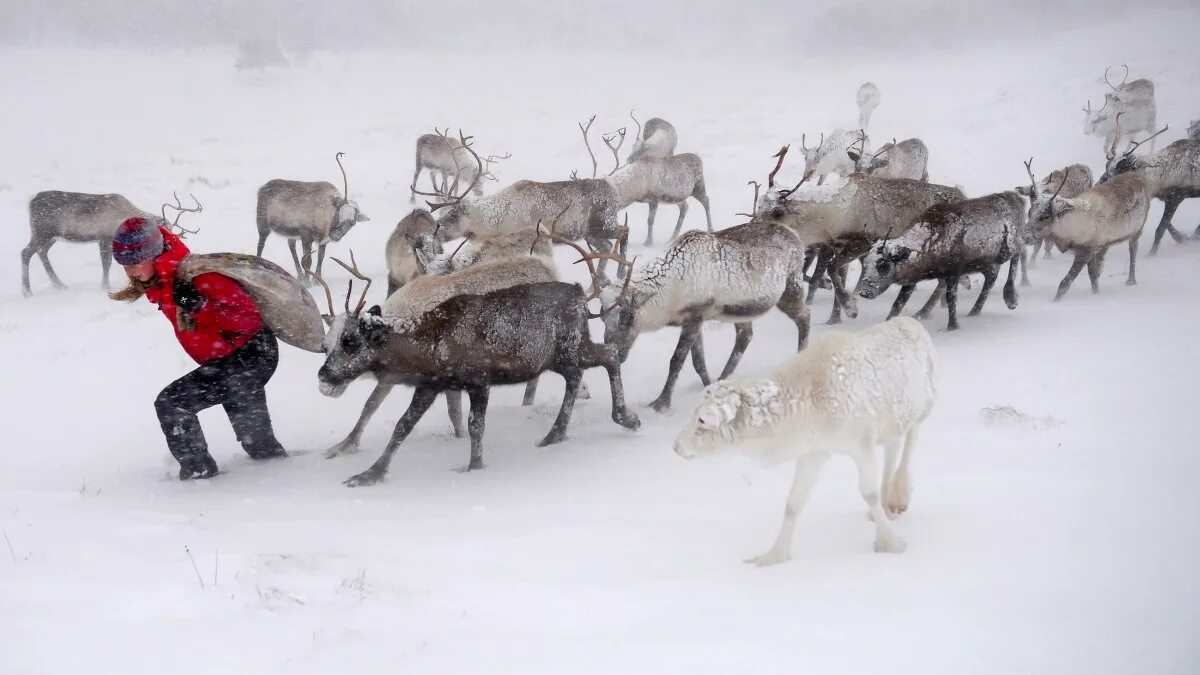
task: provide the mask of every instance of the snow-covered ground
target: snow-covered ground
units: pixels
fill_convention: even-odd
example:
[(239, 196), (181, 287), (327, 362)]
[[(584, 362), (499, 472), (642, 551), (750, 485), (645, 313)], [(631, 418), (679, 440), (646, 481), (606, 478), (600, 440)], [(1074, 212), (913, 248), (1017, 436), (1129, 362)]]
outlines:
[[(413, 141), (435, 125), (464, 128), (485, 152), (513, 152), (499, 179), (562, 179), (588, 163), (574, 123), (596, 113), (600, 131), (625, 125), (629, 108), (674, 122), (682, 150), (703, 155), (717, 225), (737, 224), (779, 145), (855, 122), (854, 91), (868, 78), (884, 93), (871, 125), (876, 139), (919, 136), (931, 147), (931, 178), (978, 195), (1023, 184), (1030, 154), (1038, 174), (1077, 160), (1102, 171), (1100, 140), (1083, 136), (1081, 104), (1104, 94), (1103, 65), (1123, 62), (1158, 86), (1159, 116), (1173, 141), (1200, 112), (1200, 69), (1187, 31), (1147, 34), (1123, 22), (970, 54), (935, 52), (904, 58), (742, 64), (715, 49), (712, 60), (684, 64), (605, 55), (491, 56), (394, 53), (314, 56), (303, 68), (256, 77), (234, 72), (231, 54), (0, 50), (0, 216), (8, 228), (0, 243), (0, 353), (5, 354), (0, 400), (7, 440), (0, 461), (0, 672), (78, 672), (761, 673), (1188, 673), (1200, 670), (1200, 505), (1192, 485), (1200, 473), (1199, 350), (1200, 245), (1165, 242), (1161, 256), (1139, 260), (1139, 286), (1124, 287), (1125, 249), (1112, 250), (1097, 297), (1082, 277), (1062, 303), (1049, 302), (1068, 258), (1039, 262), (1015, 312), (1006, 310), (997, 290), (983, 314), (946, 334), (944, 309), (927, 322), (940, 354), (940, 398), (916, 452), (914, 505), (895, 527), (910, 545), (903, 555), (876, 555), (850, 461), (831, 462), (799, 523), (792, 562), (764, 570), (740, 562), (766, 549), (776, 532), (791, 471), (732, 458), (688, 464), (669, 448), (701, 388), (686, 368), (669, 415), (644, 408), (661, 387), (676, 330), (641, 337), (624, 371), (627, 392), (644, 422), (635, 434), (612, 425), (602, 371), (586, 375), (595, 397), (577, 406), (567, 443), (535, 449), (557, 409), (561, 380), (548, 376), (534, 408), (522, 408), (517, 386), (493, 394), (486, 439), (487, 470), (463, 474), (468, 442), (451, 438), (440, 402), (401, 448), (383, 485), (349, 490), (339, 482), (373, 462), (408, 400), (399, 390), (369, 428), (362, 454), (327, 461), (321, 451), (345, 436), (371, 386), (361, 381), (336, 401), (317, 392), (318, 355), (287, 349), (268, 389), (276, 430), (293, 457), (260, 465), (243, 456), (219, 408), (200, 415), (213, 453), (226, 473), (212, 481), (178, 483), (150, 404), (160, 388), (192, 366), (153, 306), (116, 304), (100, 294), (96, 248), (60, 243), (50, 253), (69, 290), (54, 292), (35, 258), (33, 300), (20, 297), (18, 253), (27, 241), (27, 200), (38, 190), (114, 191), (151, 210), (175, 189), (194, 192), (205, 205), (193, 251), (254, 251), (254, 191), (270, 177), (340, 181), (333, 153), (345, 150), (352, 194), (372, 218), (331, 249), (383, 280), (383, 241), (407, 207)], [(794, 328), (777, 312), (761, 320), (738, 377), (764, 375), (793, 353)], [(728, 326), (706, 328), (710, 367), (717, 371), (734, 333)], [(1138, 17), (1136, 25), (1199, 25), (1195, 11)], [(863, 308), (851, 331), (883, 319), (895, 290)], [(1184, 203), (1174, 222), (1187, 233), (1200, 221), (1200, 204)], [(983, 415), (990, 406), (1011, 406), (1036, 420), (1011, 422)], [(284, 241), (271, 239), (266, 255), (290, 267)], [(812, 309), (818, 335), (830, 304), (824, 291)], [(663, 207), (658, 237), (674, 222), (674, 208)], [(1154, 203), (1142, 252), (1162, 209)], [(635, 242), (646, 210), (634, 207)], [(693, 206), (687, 224), (701, 226), (702, 210)]]

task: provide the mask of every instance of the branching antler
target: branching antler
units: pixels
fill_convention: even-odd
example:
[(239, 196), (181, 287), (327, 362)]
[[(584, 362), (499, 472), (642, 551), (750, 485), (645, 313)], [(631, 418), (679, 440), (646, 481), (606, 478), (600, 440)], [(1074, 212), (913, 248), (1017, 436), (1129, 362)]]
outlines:
[(758, 201), (761, 185), (759, 182), (752, 180), (747, 182), (747, 185), (751, 185), (754, 187), (752, 207), (751, 212), (747, 213), (738, 213), (734, 215), (745, 216), (753, 219), (755, 217), (754, 213), (758, 207)]
[[(824, 138), (823, 132), (822, 131), (818, 145), (813, 149), (818, 150), (823, 146)], [(803, 150), (810, 150), (806, 145), (806, 135), (802, 133), (802, 141), (801, 145)]]
[(351, 312), (349, 308), (349, 299), (352, 287), (353, 280), (351, 280), (347, 292), (345, 306), (348, 314), (355, 316), (359, 315), (365, 304), (366, 296), (372, 282), (371, 278), (366, 276), (358, 269), (352, 249), (350, 253), (351, 261), (350, 265), (335, 257), (331, 259), (342, 267), (348, 272), (355, 277), (366, 282), (355, 309)]
[(193, 208), (186, 208), (182, 206), (181, 201), (177, 194), (174, 190), (173, 195), (176, 204), (164, 203), (161, 208), (162, 221), (167, 222), (165, 211), (168, 207), (176, 210), (177, 214), (174, 220), (171, 224), (168, 229), (172, 230), (179, 229), (178, 235), (185, 238), (189, 234), (195, 234), (200, 230), (189, 230), (179, 225), (179, 221), (183, 213), (199, 213), (203, 211), (203, 206), (193, 194), (189, 192), (189, 195), (195, 204)]
[(1124, 85), (1127, 80), (1129, 74), (1129, 70), (1127, 64), (1121, 64), (1125, 72), (1124, 77), (1120, 84), (1114, 86), (1108, 79), (1108, 73), (1111, 67), (1111, 66), (1105, 68), (1104, 80), (1108, 86), (1113, 89), (1114, 92), (1119, 91), (1119, 88)]
[(1132, 147), (1124, 155), (1128, 156), (1135, 152), (1140, 145), (1145, 143), (1165, 132), (1169, 129), (1169, 123), (1157, 132), (1140, 141), (1135, 141), (1131, 138)]
[(1053, 203), (1054, 199), (1058, 197), (1059, 193), (1061, 192), (1069, 178), (1070, 174), (1070, 166), (1067, 166), (1064, 172), (1063, 178), (1055, 192), (1052, 195), (1050, 199), (1051, 207), (1052, 212), (1053, 210)]
[(308, 276), (315, 280), (324, 288), (326, 296), (329, 312), (327, 316), (331, 318), (336, 315), (336, 311), (333, 302), (332, 292), (329, 286), (321, 276), (313, 272), (309, 271)]
[[(458, 148), (454, 147), (453, 140), (445, 133), (438, 133), (451, 144), (451, 158), (455, 166), (454, 178), (449, 187), (444, 184), (433, 192), (425, 192), (416, 189), (415, 181), (411, 188), (413, 193), (443, 200), (439, 202), (426, 201), (431, 213), (443, 208), (459, 203), (472, 191), (485, 174), (484, 167), (484, 161), (473, 148), (471, 142), (474, 137), (464, 135), (460, 128), (459, 133)], [(476, 162), (476, 169), (469, 185), (461, 194), (457, 194), (462, 168), (459, 163), (457, 149), (459, 148), (466, 150)]]
[[(563, 209), (553, 221), (549, 232), (544, 232), (541, 219), (537, 222), (534, 244), (544, 236), (553, 242), (571, 247), (582, 256), (574, 264), (583, 263), (587, 265), (592, 281), (593, 289), (584, 302), (589, 302), (594, 299), (598, 299), (606, 280), (591, 261), (599, 259), (609, 259), (626, 268), (626, 278), (621, 294), (615, 303), (595, 314), (589, 311), (589, 318), (601, 318), (607, 314), (624, 300), (632, 275), (634, 261), (629, 261), (618, 254), (587, 251), (575, 242), (557, 235), (556, 228), (558, 220), (567, 209)], [(628, 237), (628, 215), (626, 215), (625, 224), (621, 229), (614, 249), (618, 250), (623, 247)]]
[[(781, 167), (789, 146), (784, 146), (777, 154), (773, 156), (778, 158), (776, 165), (769, 176), (768, 187), (773, 187), (773, 181), (774, 177)], [(790, 189), (781, 190), (778, 194), (780, 199), (785, 199), (799, 189), (800, 186), (812, 176), (813, 172), (810, 170), (805, 173), (797, 184)], [(804, 139), (802, 134), (802, 149), (804, 146)]]
[[(583, 137), (584, 142), (592, 163), (592, 178), (596, 178), (598, 163), (594, 153), (590, 145), (589, 135), (590, 129), (597, 115), (593, 114), (589, 119), (586, 126), (581, 122), (577, 123)], [(571, 178), (578, 179), (578, 175), (577, 171), (572, 171)]]
[(491, 165), (511, 158), (511, 153), (505, 153), (503, 156), (491, 155), (484, 159), (484, 178), (494, 181), (498, 181), (498, 179), (491, 173), (490, 168)]
[[(626, 134), (626, 128), (622, 127), (611, 134), (602, 136), (603, 141), (613, 154), (614, 160), (614, 168), (607, 174), (610, 176), (616, 173), (622, 166), (618, 153), (625, 140)], [(619, 137), (619, 142), (614, 146), (611, 141)]]
[(637, 132), (635, 136), (635, 140), (642, 138), (642, 134), (643, 128), (641, 124), (634, 115), (634, 111), (632, 108), (630, 111), (630, 116), (637, 126)]
[(1029, 160), (1023, 162), (1024, 164), (1031, 182), (1032, 194), (1036, 195), (1037, 189), (1037, 183), (1034, 172), (1031, 170), (1033, 158), (1032, 155)]

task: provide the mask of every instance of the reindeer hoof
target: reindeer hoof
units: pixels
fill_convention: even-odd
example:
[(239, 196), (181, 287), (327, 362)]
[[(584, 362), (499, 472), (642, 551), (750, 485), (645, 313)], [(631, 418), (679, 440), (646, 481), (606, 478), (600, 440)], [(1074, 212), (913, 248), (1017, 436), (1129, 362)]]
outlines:
[(895, 536), (884, 538), (877, 538), (874, 544), (874, 551), (877, 553), (893, 553), (897, 554), (902, 553), (906, 550), (906, 543), (902, 538)]
[(625, 428), (633, 430), (640, 428), (641, 424), (639, 417), (632, 411), (627, 408), (614, 414), (613, 419), (616, 423)]
[(538, 442), (536, 443), (536, 447), (544, 447), (562, 442), (566, 437), (565, 431), (551, 431), (548, 435)]
[(343, 455), (356, 454), (361, 448), (356, 444), (347, 440), (330, 447), (323, 455), (327, 458), (332, 458)]
[(790, 560), (790, 554), (786, 552), (778, 552), (773, 550), (761, 555), (750, 558), (744, 561), (745, 563), (763, 567), (776, 565)]
[(467, 467), (466, 468), (466, 472), (481, 470), (485, 468), (482, 458), (472, 457)]
[(351, 487), (365, 486), (374, 485), (380, 482), (383, 478), (385, 472), (378, 471), (373, 468), (354, 476), (344, 481), (344, 485)]
[(1138, 285), (1136, 279), (1127, 279), (1126, 283), (1124, 284), (1127, 286), (1134, 286)]
[(671, 402), (670, 398), (661, 397), (650, 403), (648, 407), (659, 413), (663, 413), (670, 409)]

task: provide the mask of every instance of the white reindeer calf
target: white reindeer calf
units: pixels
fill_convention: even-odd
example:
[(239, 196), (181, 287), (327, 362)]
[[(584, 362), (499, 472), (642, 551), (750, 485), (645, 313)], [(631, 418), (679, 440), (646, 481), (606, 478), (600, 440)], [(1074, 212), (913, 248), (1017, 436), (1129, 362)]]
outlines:
[[(719, 381), (708, 388), (692, 419), (675, 441), (674, 452), (687, 459), (731, 449), (771, 462), (795, 459), (795, 478), (786, 503), (783, 524), (770, 550), (746, 562), (768, 566), (789, 560), (795, 522), (824, 463), (832, 453), (848, 453), (858, 465), (859, 488), (876, 527), (875, 551), (901, 553), (906, 545), (887, 522), (907, 511), (911, 490), (909, 467), (919, 427), (931, 410), (935, 397), (933, 344), (927, 331), (915, 320), (901, 316), (856, 334), (826, 333), (768, 378), (734, 384)], [(874, 446), (884, 445), (883, 473), (880, 483)]]

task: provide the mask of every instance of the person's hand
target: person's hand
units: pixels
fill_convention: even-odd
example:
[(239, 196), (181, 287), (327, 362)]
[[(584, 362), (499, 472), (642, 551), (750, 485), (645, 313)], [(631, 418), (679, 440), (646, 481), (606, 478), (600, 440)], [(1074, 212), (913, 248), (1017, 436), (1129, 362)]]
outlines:
[(185, 281), (179, 280), (174, 284), (173, 293), (174, 302), (180, 308), (190, 313), (196, 313), (203, 307), (207, 299), (197, 291), (194, 285), (189, 281)]

